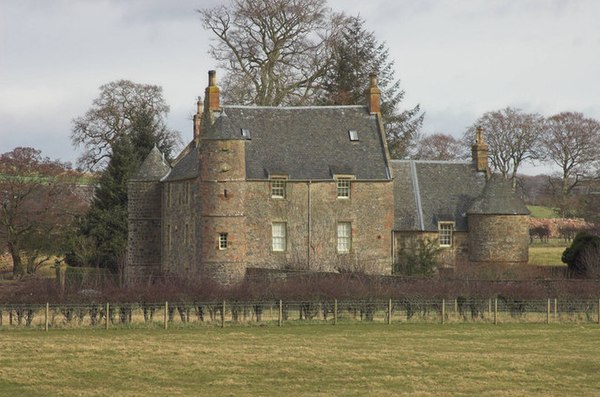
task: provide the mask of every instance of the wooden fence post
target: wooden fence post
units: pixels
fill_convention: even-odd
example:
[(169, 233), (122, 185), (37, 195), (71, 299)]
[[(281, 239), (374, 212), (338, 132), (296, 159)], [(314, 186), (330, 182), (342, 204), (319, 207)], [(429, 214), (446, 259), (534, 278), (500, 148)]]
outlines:
[(496, 297), (494, 300), (494, 324), (497, 324), (498, 310), (498, 300)]
[(488, 317), (490, 317), (491, 319), (492, 313), (492, 301), (490, 297), (488, 300)]
[(392, 300), (390, 297), (388, 304), (388, 325), (391, 325), (392, 323)]
[(167, 330), (168, 328), (168, 301), (165, 301), (164, 314), (164, 318), (163, 316), (164, 322), (164, 329)]
[(549, 324), (550, 320), (550, 318), (551, 306), (550, 308), (551, 302), (549, 297), (547, 300), (547, 309), (546, 324)]
[(49, 328), (49, 304), (47, 301), (45, 309), (45, 331), (47, 332)]
[(558, 305), (558, 301), (556, 297), (554, 300), (554, 321), (557, 321), (557, 313), (558, 313), (557, 309)]
[(279, 302), (278, 317), (278, 325), (280, 328), (283, 324), (283, 314), (282, 301), (280, 298)]
[(455, 319), (458, 320), (458, 305), (456, 297), (454, 300), (454, 309)]
[(221, 328), (224, 328), (225, 321), (225, 317), (226, 303), (224, 299), (223, 302), (222, 308), (221, 323)]
[(337, 325), (337, 318), (338, 306), (337, 299), (334, 299), (334, 325)]
[(107, 301), (106, 305), (105, 320), (105, 329), (108, 330), (109, 328), (109, 317), (110, 319), (109, 310), (109, 304)]
[(598, 324), (600, 324), (600, 298), (598, 301)]
[(442, 298), (441, 315), (441, 324), (444, 324), (445, 316), (445, 298)]

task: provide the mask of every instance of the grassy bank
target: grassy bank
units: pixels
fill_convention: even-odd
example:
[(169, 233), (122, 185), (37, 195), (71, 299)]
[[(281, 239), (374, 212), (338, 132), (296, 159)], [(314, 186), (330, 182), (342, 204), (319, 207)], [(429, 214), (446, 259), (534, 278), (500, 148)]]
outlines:
[(597, 325), (467, 324), (438, 325), (434, 324), (362, 325), (274, 328), (249, 327), (163, 330), (55, 330), (48, 333), (4, 331), (0, 333), (0, 395), (48, 396), (52, 395), (105, 396), (172, 395), (233, 396), (284, 395), (289, 396), (364, 395), (393, 396), (405, 394), (425, 396), (464, 395), (529, 395), (533, 396), (594, 395), (600, 388), (600, 333)]

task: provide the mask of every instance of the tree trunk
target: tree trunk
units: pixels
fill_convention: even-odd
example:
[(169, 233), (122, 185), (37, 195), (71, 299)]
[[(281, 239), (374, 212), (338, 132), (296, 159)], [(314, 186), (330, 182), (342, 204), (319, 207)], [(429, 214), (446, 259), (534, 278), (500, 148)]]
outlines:
[(8, 244), (9, 251), (12, 258), (13, 264), (13, 276), (18, 277), (24, 275), (26, 270), (22, 262), (19, 251), (18, 247), (16, 247), (14, 243), (10, 242)]

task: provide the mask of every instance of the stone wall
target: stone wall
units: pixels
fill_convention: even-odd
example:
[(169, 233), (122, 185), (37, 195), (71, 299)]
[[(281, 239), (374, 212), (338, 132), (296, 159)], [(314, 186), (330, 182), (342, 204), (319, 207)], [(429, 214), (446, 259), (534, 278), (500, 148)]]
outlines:
[[(468, 232), (460, 232), (454, 231), (452, 234), (452, 245), (449, 247), (440, 247), (440, 251), (438, 255), (438, 259), (439, 267), (454, 267), (459, 263), (463, 263), (468, 260), (469, 236)], [(394, 260), (396, 264), (400, 261), (407, 250), (411, 249), (417, 239), (425, 239), (431, 241), (437, 241), (439, 236), (437, 232), (425, 232), (395, 231), (394, 234)]]
[[(249, 266), (279, 269), (291, 269), (321, 271), (358, 271), (376, 274), (391, 274), (391, 229), (393, 222), (393, 198), (391, 181), (377, 182), (351, 181), (351, 197), (347, 199), (337, 198), (337, 182), (333, 181), (306, 182), (290, 181), (286, 182), (286, 195), (284, 199), (271, 197), (270, 181), (247, 181), (246, 203), (245, 208), (246, 220), (245, 229), (247, 236), (247, 260)], [(350, 222), (352, 229), (352, 247), (349, 253), (337, 253), (337, 222)], [(284, 252), (273, 251), (272, 240), (272, 222), (285, 222), (287, 246)]]
[(520, 264), (527, 263), (528, 259), (528, 248), (529, 240), (528, 223), (529, 215), (487, 215), (469, 214), (468, 221), (470, 234), (469, 243), (469, 260), (472, 262), (487, 262), (513, 264)]
[(159, 182), (145, 181), (133, 181), (128, 184), (128, 240), (126, 277), (130, 278), (139, 275), (146, 275), (160, 272), (161, 244), (161, 186)]
[(164, 182), (162, 202), (164, 203), (162, 237), (162, 269), (167, 272), (171, 272), (180, 274), (195, 273), (199, 272), (199, 262), (197, 256), (197, 245), (200, 244), (202, 235), (198, 233), (196, 215), (198, 192), (198, 183), (194, 180)]

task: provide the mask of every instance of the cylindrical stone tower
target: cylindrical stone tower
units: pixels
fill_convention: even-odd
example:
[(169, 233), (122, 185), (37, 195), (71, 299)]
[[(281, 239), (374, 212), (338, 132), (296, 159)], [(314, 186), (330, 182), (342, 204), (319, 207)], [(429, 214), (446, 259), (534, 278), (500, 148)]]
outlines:
[(477, 263), (517, 264), (524, 264), (528, 262), (528, 252), (529, 236), (528, 227), (529, 211), (522, 200), (514, 193), (510, 182), (498, 177), (492, 177), (487, 183), (481, 195), (473, 204), (467, 212), (469, 233), (469, 261)]
[(128, 282), (134, 282), (137, 277), (155, 275), (161, 271), (161, 205), (162, 187), (160, 179), (169, 173), (170, 167), (166, 162), (156, 145), (146, 158), (137, 172), (128, 182), (128, 241), (125, 277)]

